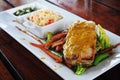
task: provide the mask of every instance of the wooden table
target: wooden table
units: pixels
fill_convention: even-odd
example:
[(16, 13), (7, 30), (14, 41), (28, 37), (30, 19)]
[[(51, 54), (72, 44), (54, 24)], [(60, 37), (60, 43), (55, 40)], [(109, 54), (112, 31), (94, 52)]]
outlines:
[[(39, 60), (20, 44), (17, 42), (5, 32), (1, 29), (0, 30), (0, 48), (4, 53), (10, 61), (14, 66), (16, 69), (21, 75), (24, 80), (62, 80), (62, 78), (55, 73), (45, 65)], [(100, 0), (103, 1), (104, 2), (98, 2), (99, 0), (92, 0), (92, 16), (90, 13), (91, 19), (91, 20), (95, 21), (95, 22), (100, 24), (106, 29), (120, 36), (120, 10), (120, 6), (117, 6), (120, 2), (119, 0), (110, 0), (111, 1), (112, 4), (107, 4), (110, 2), (108, 2), (109, 0)], [(90, 19), (89, 16), (87, 16), (83, 14), (80, 13), (79, 8), (80, 10), (79, 1), (81, 0), (64, 0), (64, 2), (61, 0), (50, 0), (50, 1), (59, 6), (86, 19), (88, 20)], [(108, 71), (95, 79), (96, 80), (119, 80), (120, 78), (119, 73), (120, 75), (120, 64), (118, 64), (118, 65)], [(14, 80), (12, 76), (3, 64), (1, 60), (0, 61), (0, 80)], [(14, 5), (18, 6), (29, 2), (35, 1), (33, 0), (8, 0), (11, 1)], [(0, 5), (0, 11), (6, 10), (11, 8), (8, 4), (4, 3), (3, 3), (2, 8)], [(0, 4), (1, 6), (1, 2)]]

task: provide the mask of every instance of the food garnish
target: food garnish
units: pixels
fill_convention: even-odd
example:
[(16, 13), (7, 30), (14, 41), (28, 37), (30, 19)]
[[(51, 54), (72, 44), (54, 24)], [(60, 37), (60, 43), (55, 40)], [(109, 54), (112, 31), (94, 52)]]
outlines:
[(51, 57), (57, 61), (55, 62), (62, 62), (63, 61), (61, 57), (60, 57), (55, 54), (54, 54), (48, 50), (45, 46), (40, 44), (36, 44), (31, 42), (30, 44), (41, 49), (42, 50)]
[(32, 12), (37, 10), (37, 8), (36, 7), (32, 8), (34, 7), (25, 7), (27, 8), (20, 9), (13, 13), (15, 16), (19, 16)]

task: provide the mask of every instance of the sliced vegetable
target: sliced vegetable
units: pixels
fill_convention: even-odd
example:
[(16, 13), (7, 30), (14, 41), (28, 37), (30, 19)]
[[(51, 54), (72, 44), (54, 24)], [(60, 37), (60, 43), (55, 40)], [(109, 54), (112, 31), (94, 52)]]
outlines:
[(63, 45), (59, 45), (55, 47), (55, 51), (57, 51), (58, 52), (63, 50)]
[(52, 42), (57, 41), (55, 40), (61, 39), (61, 38), (66, 36), (67, 34), (67, 32), (63, 32), (59, 33), (55, 35), (51, 38)]
[(50, 32), (48, 32), (46, 33), (47, 37), (46, 43), (50, 42), (51, 41), (52, 33)]
[(101, 50), (102, 48), (101, 44), (98, 40), (96, 43), (96, 50), (97, 52)]
[(55, 51), (54, 50), (50, 50), (53, 54), (57, 55), (57, 56), (62, 58), (63, 56), (63, 54)]
[(101, 47), (102, 50), (111, 46), (111, 43), (109, 38), (102, 27), (100, 27), (102, 26), (98, 24), (97, 27), (99, 28), (99, 32), (100, 34), (98, 38), (99, 38), (99, 40)]
[(93, 63), (94, 66), (98, 65), (100, 62), (108, 57), (109, 57), (109, 53), (104, 53), (102, 54), (101, 54), (95, 57), (95, 59)]
[(44, 45), (32, 43), (29, 43), (33, 46), (39, 48), (42, 50), (51, 57), (57, 61), (55, 62), (62, 62), (62, 58), (57, 56), (58, 55), (56, 55), (52, 53), (47, 49), (46, 49)]
[(52, 49), (53, 48), (60, 45), (64, 44), (65, 40), (65, 37), (62, 38), (52, 43), (51, 47), (52, 45)]
[(15, 16), (18, 16), (26, 14), (37, 10), (36, 6), (35, 8), (29, 7), (25, 7), (27, 8), (20, 9), (13, 13)]
[(101, 51), (99, 52), (102, 53), (106, 53), (112, 50), (112, 49), (117, 47), (120, 46), (120, 43), (115, 44), (117, 45), (112, 46)]
[(79, 63), (78, 65), (77, 63), (76, 68), (75, 74), (79, 75), (83, 74), (86, 70), (87, 69), (82, 67), (82, 65), (81, 67)]
[[(50, 47), (53, 44), (54, 46), (51, 47), (55, 47), (55, 46), (58, 46), (59, 42), (61, 45), (64, 42), (64, 39), (67, 34), (66, 32), (62, 32), (52, 36), (50, 42), (47, 43), (45, 44), (46, 47)], [(55, 42), (56, 40), (57, 42)], [(62, 37), (62, 40), (61, 40)], [(59, 41), (58, 40), (59, 40)], [(54, 42), (55, 42), (55, 43)], [(56, 45), (57, 44), (57, 45)]]

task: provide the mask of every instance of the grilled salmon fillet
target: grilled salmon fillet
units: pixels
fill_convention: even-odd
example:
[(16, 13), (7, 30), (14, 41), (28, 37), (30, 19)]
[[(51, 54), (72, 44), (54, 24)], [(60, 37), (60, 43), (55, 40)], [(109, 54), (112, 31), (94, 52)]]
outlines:
[(97, 38), (95, 30), (95, 23), (91, 21), (85, 21), (83, 22), (77, 21), (72, 24), (70, 26), (68, 30), (68, 33), (66, 37), (66, 41), (63, 47), (63, 52), (65, 61), (67, 64), (74, 65), (78, 63), (82, 65), (89, 65), (94, 61), (94, 57), (96, 53), (96, 40)]

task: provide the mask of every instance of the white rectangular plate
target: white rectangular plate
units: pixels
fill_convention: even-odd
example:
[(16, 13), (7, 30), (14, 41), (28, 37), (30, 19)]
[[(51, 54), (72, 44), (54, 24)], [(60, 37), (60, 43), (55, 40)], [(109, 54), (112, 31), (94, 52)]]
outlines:
[[(50, 9), (56, 10), (57, 11), (61, 13), (62, 12), (65, 19), (64, 18), (63, 24), (60, 25), (63, 25), (64, 23), (64, 26), (68, 26), (71, 22), (78, 20), (79, 20), (83, 21), (84, 19), (71, 13), (60, 8), (56, 6), (55, 6), (48, 2), (43, 0), (39, 0), (41, 1), (35, 1), (35, 2), (31, 4), (27, 4), (19, 7), (2, 12), (0, 12), (0, 27), (16, 40), (21, 44), (33, 54), (39, 59), (43, 62), (51, 69), (63, 78), (63, 79), (68, 80), (91, 80), (95, 78), (108, 70), (116, 65), (120, 62), (120, 47), (118, 47), (115, 49), (114, 50), (116, 54), (110, 57), (103, 61), (98, 65), (90, 68), (82, 75), (75, 75), (75, 73), (71, 70), (62, 64), (54, 62), (56, 61), (50, 57), (41, 50), (30, 45), (30, 42), (36, 43), (40, 43), (31, 37), (21, 32), (18, 29), (17, 30), (15, 26), (19, 26), (21, 29), (25, 29), (24, 27), (16, 23), (15, 23), (11, 21), (17, 18), (10, 13), (13, 13), (15, 9), (16, 10), (20, 8), (21, 7), (37, 4), (42, 5), (49, 8)], [(106, 30), (105, 30), (108, 35), (110, 38), (111, 42), (113, 45), (116, 44), (120, 42), (120, 36), (116, 35), (115, 34), (110, 32)]]

